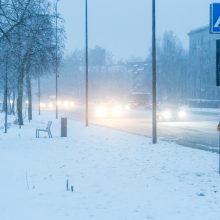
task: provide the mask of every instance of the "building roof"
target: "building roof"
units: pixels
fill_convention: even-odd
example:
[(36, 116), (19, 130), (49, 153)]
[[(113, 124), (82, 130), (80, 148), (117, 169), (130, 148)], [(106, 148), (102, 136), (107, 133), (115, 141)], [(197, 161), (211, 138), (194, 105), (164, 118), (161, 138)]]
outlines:
[(206, 26), (203, 26), (199, 28), (194, 29), (189, 32), (188, 35), (196, 34), (203, 31), (209, 30), (209, 25), (204, 25)]

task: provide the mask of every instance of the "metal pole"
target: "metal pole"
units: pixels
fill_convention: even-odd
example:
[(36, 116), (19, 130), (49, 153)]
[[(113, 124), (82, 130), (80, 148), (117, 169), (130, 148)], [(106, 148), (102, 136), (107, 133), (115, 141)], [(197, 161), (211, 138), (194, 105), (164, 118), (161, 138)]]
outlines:
[(220, 173), (220, 131), (219, 133), (219, 175)]
[(58, 35), (57, 31), (58, 33), (57, 28), (58, 28), (57, 25), (58, 27), (57, 22), (58, 24), (57, 20), (58, 4), (58, 0), (56, 0), (56, 59), (55, 57), (56, 61), (55, 66), (56, 82), (56, 119), (58, 119)]
[[(219, 81), (220, 81), (219, 78), (219, 62), (220, 60), (219, 60), (220, 42), (219, 44), (220, 40), (216, 40), (216, 86), (220, 86)], [(220, 113), (219, 116), (219, 123), (217, 129), (219, 133), (219, 153), (218, 151), (219, 155), (219, 175), (220, 173), (220, 133), (219, 129), (220, 125)]]
[(6, 57), (6, 62), (5, 77), (5, 133), (7, 133), (7, 129), (8, 115), (8, 51)]
[(157, 100), (156, 95), (157, 97), (156, 78), (156, 24), (155, 5), (155, 0), (152, 0), (152, 143), (155, 144), (157, 143)]
[(39, 101), (38, 108), (38, 113), (40, 116), (41, 112), (41, 94), (40, 81), (40, 77), (38, 77), (38, 103)]
[(85, 89), (86, 90), (85, 93), (85, 106), (86, 104), (85, 111), (85, 124), (87, 128), (89, 124), (88, 107), (88, 100), (89, 96), (88, 87), (88, 7), (87, 0), (85, 0), (85, 33), (86, 47), (85, 56), (86, 54), (85, 62), (86, 68)]

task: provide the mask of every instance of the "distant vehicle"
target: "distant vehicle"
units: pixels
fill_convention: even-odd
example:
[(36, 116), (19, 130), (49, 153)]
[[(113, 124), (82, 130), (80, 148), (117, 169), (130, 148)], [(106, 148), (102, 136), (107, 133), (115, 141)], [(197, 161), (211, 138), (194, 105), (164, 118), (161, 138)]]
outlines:
[[(58, 100), (57, 103), (59, 110), (66, 111), (70, 110), (75, 109), (75, 105), (76, 106), (75, 102), (67, 100)], [(40, 103), (40, 106), (42, 110), (46, 110), (51, 111), (55, 110), (56, 106), (56, 104), (55, 100), (46, 100), (48, 101), (44, 101)]]
[(135, 92), (131, 94), (131, 96), (129, 104), (131, 108), (147, 107), (151, 107), (151, 93), (149, 93)]
[(157, 115), (158, 120), (161, 121), (179, 121), (186, 120), (188, 117), (188, 115), (186, 107), (174, 105), (164, 105), (162, 104), (158, 106)]
[(93, 105), (94, 111), (94, 116), (97, 118), (114, 118), (121, 117), (124, 115), (125, 111), (127, 111), (130, 109), (128, 105), (124, 105), (123, 102), (118, 101), (114, 100), (105, 100), (107, 101), (98, 102)]

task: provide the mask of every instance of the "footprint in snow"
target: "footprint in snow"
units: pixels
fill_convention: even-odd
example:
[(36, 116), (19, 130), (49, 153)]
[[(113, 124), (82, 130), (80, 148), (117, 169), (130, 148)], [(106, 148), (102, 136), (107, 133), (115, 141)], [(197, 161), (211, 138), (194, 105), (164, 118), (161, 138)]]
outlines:
[(197, 193), (197, 197), (198, 196), (202, 197), (206, 195), (203, 193)]

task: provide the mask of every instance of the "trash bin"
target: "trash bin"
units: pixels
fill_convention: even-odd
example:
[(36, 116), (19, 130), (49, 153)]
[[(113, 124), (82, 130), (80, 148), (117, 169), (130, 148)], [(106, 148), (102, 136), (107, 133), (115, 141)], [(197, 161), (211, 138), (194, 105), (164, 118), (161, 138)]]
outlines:
[(61, 137), (67, 137), (67, 118), (61, 118)]

